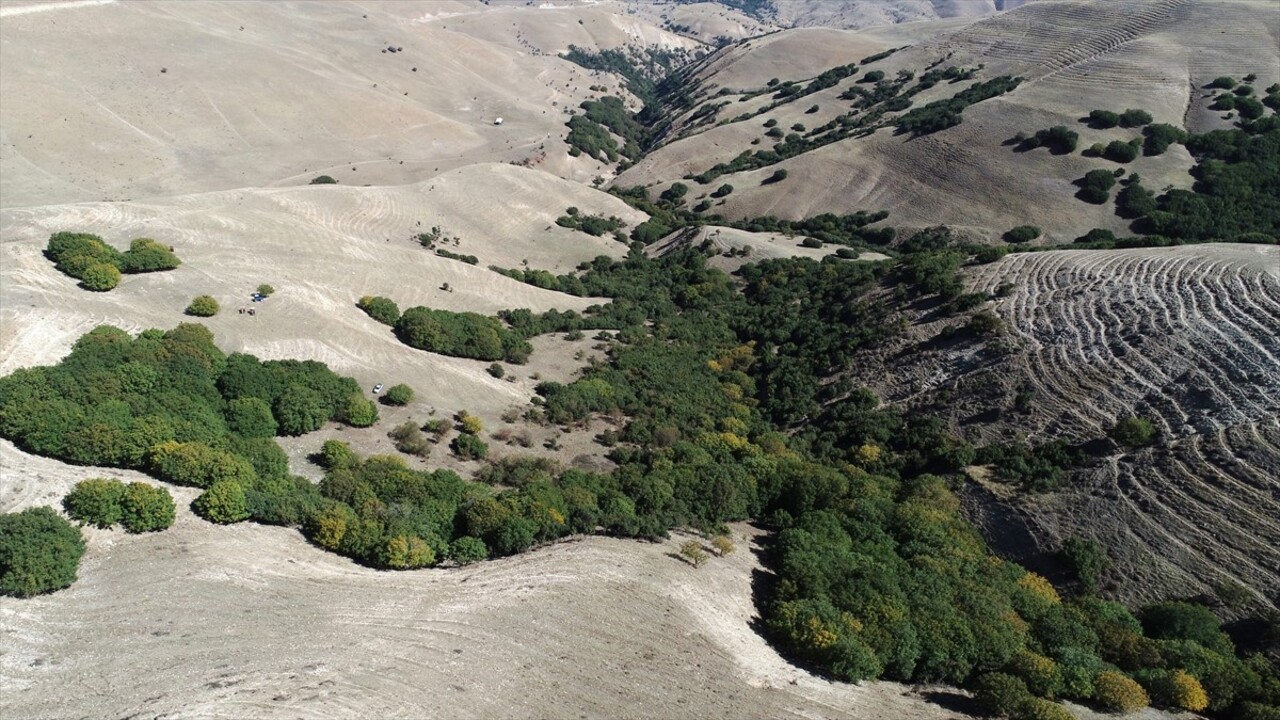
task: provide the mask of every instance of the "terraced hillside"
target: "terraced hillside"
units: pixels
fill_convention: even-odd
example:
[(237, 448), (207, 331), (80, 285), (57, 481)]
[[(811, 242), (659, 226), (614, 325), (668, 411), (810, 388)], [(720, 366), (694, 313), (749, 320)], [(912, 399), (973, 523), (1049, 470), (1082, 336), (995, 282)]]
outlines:
[[(1229, 581), (1252, 589), (1258, 606), (1280, 605), (1280, 250), (1273, 246), (1214, 245), (1119, 251), (1073, 251), (1021, 254), (982, 268), (972, 279), (977, 290), (993, 292), (1006, 282), (1015, 288), (993, 308), (1006, 325), (1009, 353), (952, 351), (937, 358), (932, 379), (921, 378), (916, 388), (956, 381), (956, 392), (972, 400), (953, 413), (953, 422), (994, 441), (1022, 435), (1035, 444), (1057, 437), (1079, 442), (1103, 438), (1120, 417), (1133, 414), (1152, 420), (1159, 432), (1154, 446), (1133, 451), (1108, 450), (1102, 459), (1074, 473), (1065, 491), (1020, 502), (1020, 516), (1039, 545), (1018, 550), (1025, 556), (1054, 549), (1063, 538), (1080, 535), (1096, 538), (1114, 555), (1119, 596), (1135, 602), (1211, 591)], [(1010, 408), (1017, 393), (1031, 393), (1030, 414), (1017, 414)]]

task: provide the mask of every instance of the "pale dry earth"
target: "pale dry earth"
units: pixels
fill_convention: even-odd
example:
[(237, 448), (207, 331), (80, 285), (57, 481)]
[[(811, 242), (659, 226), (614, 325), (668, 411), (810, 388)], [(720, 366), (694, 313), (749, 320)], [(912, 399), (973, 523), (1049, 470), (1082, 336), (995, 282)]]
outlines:
[[(795, 220), (824, 212), (888, 209), (894, 226), (956, 225), (993, 240), (1016, 225), (1032, 224), (1048, 229), (1043, 242), (1067, 242), (1096, 226), (1122, 233), (1127, 229), (1109, 205), (1093, 206), (1077, 200), (1072, 182), (1092, 169), (1119, 165), (1079, 155), (1053, 156), (1043, 149), (1019, 154), (1007, 142), (1018, 131), (1029, 133), (1061, 123), (1079, 132), (1081, 147), (1139, 136), (1133, 129), (1092, 130), (1077, 120), (1091, 109), (1145, 108), (1155, 119), (1199, 132), (1231, 125), (1221, 114), (1208, 111), (1208, 93), (1201, 87), (1218, 75), (1258, 74), (1263, 87), (1280, 79), (1280, 6), (1248, 0), (1082, 2), (1078, 0), (1044, 0), (965, 24), (955, 19), (903, 24), (864, 33), (823, 28), (789, 30), (720, 51), (697, 75), (707, 96), (702, 103), (728, 103), (714, 118), (728, 120), (772, 103), (770, 93), (740, 103), (738, 92), (763, 87), (770, 78), (804, 81), (831, 67), (860, 60), (877, 50), (911, 41), (913, 46), (871, 66), (892, 76), (901, 68), (919, 72), (933, 62), (968, 67), (985, 64), (981, 79), (1008, 73), (1026, 78), (1019, 89), (967, 108), (961, 125), (915, 140), (884, 129), (869, 137), (842, 140), (762, 169), (721, 176), (707, 188), (728, 182), (737, 188), (718, 212), (733, 218), (771, 214)], [(745, 149), (767, 148), (777, 140), (765, 136), (764, 121), (774, 119), (783, 130), (798, 122), (812, 130), (849, 108), (838, 96), (856, 82), (855, 77), (749, 120), (702, 127), (694, 135), (672, 133), (672, 141), (617, 177), (614, 186), (665, 185), (735, 157)], [(1179, 145), (1159, 157), (1140, 157), (1124, 169), (1141, 174), (1147, 187), (1190, 187), (1192, 159)], [(951, 96), (966, 85), (941, 84), (915, 97), (915, 106)], [(765, 186), (760, 184), (777, 169), (788, 170), (788, 180)]]
[[(585, 181), (602, 171), (597, 162), (568, 159), (563, 141), (566, 112), (594, 93), (590, 85), (618, 83), (553, 56), (569, 44), (610, 49), (632, 41), (693, 48), (698, 43), (624, 16), (608, 15), (585, 4), (562, 9), (537, 5), (492, 8), (477, 2), (262, 2), (156, 2), (123, 0), (110, 3), (5, 4), (0, 42), (0, 207), (111, 199), (128, 199), (245, 187), (303, 184), (324, 173), (346, 184), (401, 184), (420, 180), (444, 169), (490, 161), (544, 164), (555, 173)], [(497, 29), (476, 34), (475, 26)]]

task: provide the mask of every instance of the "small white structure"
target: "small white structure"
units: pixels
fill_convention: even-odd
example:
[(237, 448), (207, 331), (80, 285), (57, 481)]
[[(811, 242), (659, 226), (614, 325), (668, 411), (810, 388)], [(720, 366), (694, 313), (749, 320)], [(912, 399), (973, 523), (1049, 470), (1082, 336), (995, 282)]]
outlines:
[(493, 124), (496, 126), (498, 125), (502, 125), (504, 121), (503, 117), (499, 117), (495, 119)]

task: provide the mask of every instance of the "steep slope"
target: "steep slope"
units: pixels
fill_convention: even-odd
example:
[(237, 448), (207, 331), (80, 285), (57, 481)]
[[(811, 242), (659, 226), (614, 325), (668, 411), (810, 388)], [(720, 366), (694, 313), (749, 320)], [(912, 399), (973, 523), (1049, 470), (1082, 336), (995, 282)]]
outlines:
[[(976, 270), (972, 287), (988, 293), (1009, 282), (1013, 291), (991, 308), (1006, 324), (1007, 336), (987, 345), (945, 344), (895, 366), (893, 380), (880, 388), (888, 400), (910, 404), (942, 390), (952, 399), (941, 406), (956, 427), (974, 439), (1004, 443), (1020, 436), (1035, 444), (1058, 438), (1077, 443), (1099, 440), (1122, 416), (1135, 415), (1151, 420), (1159, 432), (1154, 446), (1132, 450), (1104, 446), (1058, 493), (1009, 499), (1012, 515), (980, 508), (996, 501), (977, 490), (977, 515), (992, 537), (1010, 539), (1001, 549), (1024, 560), (1055, 551), (1068, 536), (1096, 538), (1115, 560), (1115, 594), (1133, 603), (1205, 593), (1230, 582), (1252, 589), (1254, 607), (1280, 606), (1280, 305), (1280, 250), (1273, 246), (1205, 245), (1169, 249), (1046, 252), (1016, 255)], [(1029, 398), (1027, 413), (1015, 410), (1018, 395)]]

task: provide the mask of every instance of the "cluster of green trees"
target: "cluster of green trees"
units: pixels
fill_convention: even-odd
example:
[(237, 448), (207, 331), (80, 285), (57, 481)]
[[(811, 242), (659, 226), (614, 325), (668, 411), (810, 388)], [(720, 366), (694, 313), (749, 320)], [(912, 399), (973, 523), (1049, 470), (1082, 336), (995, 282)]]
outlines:
[(619, 218), (615, 216), (606, 217), (601, 215), (582, 214), (577, 207), (569, 207), (564, 215), (556, 219), (556, 224), (562, 227), (578, 230), (593, 236), (601, 236), (607, 233), (612, 233), (625, 227), (625, 223)]
[(81, 531), (48, 506), (40, 506), (13, 513), (0, 513), (0, 595), (14, 596), (24, 598), (51, 592), (70, 586), (76, 579), (79, 562), (85, 550), (85, 543)]
[[(519, 364), (525, 363), (532, 350), (524, 335), (508, 330), (499, 319), (474, 313), (437, 310), (421, 306), (409, 308), (401, 313), (395, 301), (379, 296), (364, 296), (356, 305), (378, 322), (392, 326), (397, 337), (411, 347), (450, 356), (486, 360), (502, 360)], [(503, 271), (511, 277), (516, 271)]]
[(101, 237), (86, 233), (58, 232), (50, 236), (45, 252), (46, 257), (55, 263), (56, 268), (63, 273), (80, 280), (83, 288), (96, 291), (108, 291), (117, 286), (123, 273), (134, 274), (174, 269), (181, 263), (169, 248), (147, 238), (138, 238), (132, 241), (128, 251), (121, 252), (103, 241)]
[(935, 101), (907, 112), (897, 118), (894, 123), (900, 132), (918, 136), (929, 134), (960, 124), (964, 109), (971, 105), (1003, 94), (1013, 90), (1021, 83), (1022, 78), (1005, 75), (977, 83), (958, 93), (949, 99)]
[[(221, 483), (237, 483), (258, 516), (282, 523), (296, 522), (301, 511), (294, 492), (308, 482), (288, 476), (288, 461), (273, 436), (307, 434), (331, 419), (363, 426), (377, 420), (376, 406), (362, 395), (354, 380), (336, 375), (321, 363), (309, 361), (261, 361), (248, 354), (226, 355), (214, 345), (212, 334), (202, 325), (182, 324), (169, 331), (147, 330), (134, 337), (114, 327), (97, 327), (78, 340), (69, 355), (57, 366), (22, 369), (0, 380), (0, 434), (28, 451), (73, 463), (144, 470), (165, 481), (209, 489)], [(148, 517), (164, 515), (159, 497), (142, 503), (145, 488), (125, 487), (122, 503), (126, 526), (144, 527), (149, 520), (128, 521), (134, 501), (153, 510), (137, 511)]]
[(1045, 129), (1039, 130), (1031, 136), (1023, 138), (1019, 135), (1019, 151), (1026, 151), (1041, 147), (1048, 147), (1051, 153), (1056, 155), (1069, 154), (1075, 151), (1078, 145), (1079, 135), (1062, 124)]
[[(602, 161), (617, 162), (620, 155), (632, 161), (638, 160), (642, 148), (648, 141), (648, 131), (625, 106), (620, 97), (606, 96), (598, 100), (588, 100), (581, 103), (582, 115), (575, 115), (566, 123), (570, 130), (566, 140), (570, 148), (570, 154), (575, 156), (582, 153)], [(614, 139), (614, 134), (624, 140), (621, 148)]]
[(1142, 109), (1127, 109), (1123, 112), (1118, 114), (1108, 110), (1095, 109), (1090, 112), (1084, 120), (1091, 127), (1097, 129), (1107, 129), (1119, 126), (1125, 128), (1136, 128), (1149, 124), (1154, 120), (1151, 114)]
[(63, 508), (72, 519), (101, 528), (107, 529), (119, 524), (131, 533), (153, 532), (163, 530), (171, 526), (175, 519), (175, 503), (167, 489), (142, 482), (124, 483), (116, 479), (95, 478), (79, 482), (63, 499)]

